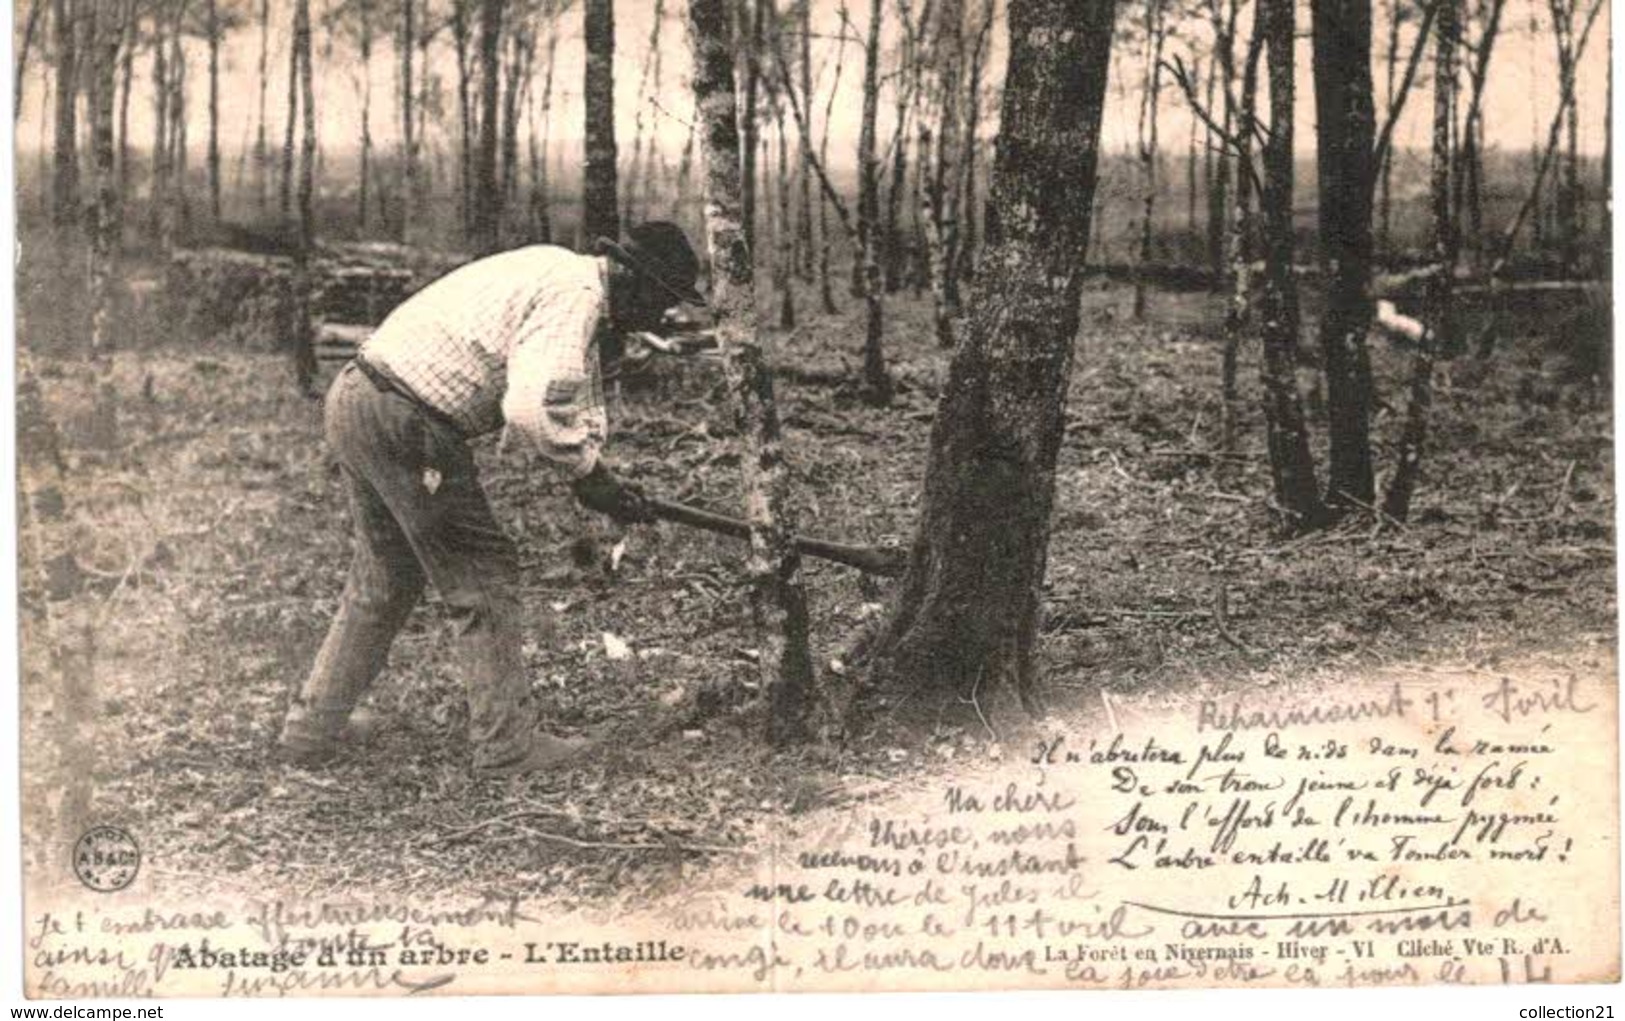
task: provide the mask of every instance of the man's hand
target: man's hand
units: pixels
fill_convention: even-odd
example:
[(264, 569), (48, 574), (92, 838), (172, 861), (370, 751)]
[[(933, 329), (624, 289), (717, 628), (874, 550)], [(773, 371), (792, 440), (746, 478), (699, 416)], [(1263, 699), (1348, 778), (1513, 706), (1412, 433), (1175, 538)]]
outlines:
[(575, 497), (583, 506), (608, 516), (623, 524), (642, 523), (655, 519), (641, 490), (633, 484), (624, 482), (599, 463), (589, 474), (576, 481), (573, 486)]

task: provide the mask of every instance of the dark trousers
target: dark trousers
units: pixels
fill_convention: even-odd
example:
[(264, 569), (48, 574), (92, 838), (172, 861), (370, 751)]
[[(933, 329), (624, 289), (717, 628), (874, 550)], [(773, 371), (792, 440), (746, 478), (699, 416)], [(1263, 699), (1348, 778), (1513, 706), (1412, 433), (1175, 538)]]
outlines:
[(377, 385), (352, 364), (341, 370), (328, 395), (325, 410), (325, 436), (345, 475), (355, 526), (354, 553), (340, 607), (309, 676), (289, 710), (282, 737), (286, 744), (310, 744), (333, 740), (384, 665), (391, 644), (430, 581), (456, 620), (470, 711), (470, 738), (476, 767), (499, 766), (521, 757), (528, 747), (534, 717), (522, 663), (516, 551), (496, 521), (481, 487), (470, 448), (453, 428), (428, 416), (413, 400)]

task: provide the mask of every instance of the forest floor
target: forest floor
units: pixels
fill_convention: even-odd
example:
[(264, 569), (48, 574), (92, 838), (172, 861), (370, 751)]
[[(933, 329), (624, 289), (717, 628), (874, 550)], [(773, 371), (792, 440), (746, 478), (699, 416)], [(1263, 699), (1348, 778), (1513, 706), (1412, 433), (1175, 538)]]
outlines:
[[(935, 724), (902, 726), (886, 705), (850, 740), (771, 752), (750, 705), (756, 678), (739, 543), (667, 524), (620, 531), (573, 506), (567, 489), (521, 455), (481, 444), (485, 485), (521, 551), (527, 592), (527, 663), (544, 717), (564, 733), (642, 718), (653, 706), (699, 706), (683, 729), (626, 735), (608, 752), (556, 773), (500, 782), (472, 777), (450, 623), (433, 599), (411, 619), (369, 701), (380, 722), (376, 735), (332, 767), (306, 771), (273, 758), (278, 723), (332, 619), (351, 540), (338, 474), (321, 446), (319, 404), (295, 395), (284, 359), (234, 350), (167, 347), (118, 355), (119, 443), (110, 453), (85, 443), (94, 390), (86, 362), (38, 355), (29, 360), (64, 442), (66, 506), (32, 507), (23, 517), (25, 826), (40, 840), (41, 814), (69, 783), (88, 789), (90, 815), (134, 831), (165, 887), (467, 896), (498, 889), (575, 903), (664, 885), (754, 845), (777, 824), (943, 768), (972, 768), (1006, 756), (1030, 725), (1008, 699), (942, 707)], [(1356, 515), (1334, 530), (1291, 538), (1270, 508), (1254, 349), (1242, 361), (1246, 400), (1237, 452), (1219, 453), (1218, 304), (1204, 295), (1155, 294), (1148, 325), (1128, 323), (1129, 292), (1113, 286), (1088, 293), (1059, 471), (1041, 660), (1050, 713), (1063, 720), (1112, 706), (1181, 705), (1193, 692), (1266, 686), (1430, 661), (1478, 664), (1559, 647), (1612, 663), (1616, 616), (1612, 426), (1607, 384), (1572, 378), (1565, 353), (1539, 332), (1539, 315), (1506, 334), (1492, 358), (1442, 364), (1424, 481), (1408, 526)], [(789, 454), (806, 532), (854, 542), (907, 541), (920, 491), (931, 416), (948, 357), (933, 344), (927, 304), (907, 297), (889, 303), (888, 345), (904, 390), (892, 410), (864, 408), (838, 380), (856, 375), (859, 307), (773, 335)], [(683, 363), (618, 396), (610, 452), (626, 474), (655, 492), (730, 512), (738, 505), (738, 464), (717, 372)], [(816, 644), (826, 664), (882, 612), (891, 584), (808, 560)], [(94, 646), (85, 699), (76, 707), (49, 689), (47, 632)], [(1408, 354), (1373, 340), (1381, 394), (1400, 409)], [(1381, 465), (1389, 464), (1398, 411), (1379, 417)], [(522, 829), (503, 824), (519, 808), (532, 813)]]

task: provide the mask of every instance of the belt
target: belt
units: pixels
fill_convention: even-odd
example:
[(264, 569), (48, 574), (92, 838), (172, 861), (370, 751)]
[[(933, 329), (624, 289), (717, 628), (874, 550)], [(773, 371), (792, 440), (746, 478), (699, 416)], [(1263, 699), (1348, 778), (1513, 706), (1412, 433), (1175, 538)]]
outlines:
[(447, 413), (433, 406), (357, 353), (351, 362), (379, 391), (393, 393), (405, 399), (426, 417), (452, 430), (460, 437), (466, 436), (463, 427)]

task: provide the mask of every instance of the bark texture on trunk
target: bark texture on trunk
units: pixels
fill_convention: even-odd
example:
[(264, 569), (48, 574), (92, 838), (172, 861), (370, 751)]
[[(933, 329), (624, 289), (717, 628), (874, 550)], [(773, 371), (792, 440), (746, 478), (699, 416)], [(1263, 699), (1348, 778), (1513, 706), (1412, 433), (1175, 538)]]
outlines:
[(1295, 80), (1295, 0), (1259, 0), (1268, 54), (1271, 123), (1263, 154), (1264, 176), (1261, 204), (1264, 240), (1265, 276), (1259, 311), (1262, 325), (1264, 406), (1274, 497), (1280, 508), (1298, 529), (1317, 526), (1324, 518), (1295, 372), (1299, 339), (1299, 310), (1295, 275), (1293, 215), (1294, 177), (1293, 128)]
[(1347, 507), (1351, 500), (1368, 506), (1373, 502), (1374, 476), (1370, 437), (1373, 388), (1366, 338), (1370, 325), (1375, 131), (1371, 67), (1371, 0), (1312, 0), (1313, 67), (1316, 105), (1320, 245), (1328, 276), (1326, 302), (1319, 332), (1324, 361), (1330, 450), (1326, 502), (1332, 508)]
[(1114, 22), (1112, 0), (1012, 0), (1009, 12), (1009, 57), (991, 185), (992, 222), (963, 338), (954, 353), (932, 434), (922, 510), (902, 587), (870, 657), (870, 680), (928, 688), (942, 697), (971, 699), (1006, 685), (1031, 709), (1038, 695), (1034, 653), (1039, 631), (1057, 456), (1062, 436), (1099, 151), (1100, 128)]
[(865, 46), (865, 66), (859, 142), (860, 185), (856, 231), (862, 272), (860, 294), (867, 306), (864, 351), (863, 394), (866, 401), (876, 407), (890, 404), (894, 388), (884, 357), (883, 334), (882, 282), (879, 261), (879, 167), (876, 149), (876, 125), (878, 105), (879, 42), (882, 14), (881, 0), (871, 0), (869, 25)]
[[(1217, 94), (1223, 112), (1216, 112), (1210, 102), (1209, 110), (1225, 132), (1246, 132), (1250, 129), (1231, 106), (1237, 75), (1235, 64), (1235, 35), (1240, 0), (1230, 0), (1227, 10), (1220, 0), (1211, 0), (1209, 13), (1215, 36), (1213, 56), (1209, 63), (1209, 95)], [(1213, 151), (1221, 140), (1210, 137), (1207, 160), (1211, 167), (1207, 197), (1207, 256), (1215, 291), (1223, 291), (1225, 284), (1227, 253), (1227, 214), (1229, 214), (1232, 158), (1223, 151)], [(1240, 175), (1248, 172), (1237, 166), (1238, 188)], [(1251, 137), (1244, 140), (1250, 148)], [(1259, 23), (1255, 13), (1254, 24)]]
[[(799, 196), (799, 215), (797, 232), (798, 264), (800, 275), (805, 283), (813, 280), (815, 244), (812, 205), (811, 172), (809, 166), (809, 138), (803, 138), (797, 181)], [(801, 102), (811, 118), (814, 103), (811, 60), (811, 2), (802, 2), (798, 24), (801, 33), (801, 44), (799, 57)]]
[(741, 24), (735, 36), (741, 48), (739, 63), (742, 69), (743, 102), (741, 131), (742, 187), (741, 195), (743, 226), (746, 244), (754, 254), (757, 250), (758, 138), (759, 129), (758, 116), (763, 19), (761, 9), (763, 0), (738, 0), (736, 11)]
[(742, 229), (740, 139), (728, 14), (724, 0), (690, 0), (689, 11), (694, 70), (693, 80), (705, 169), (706, 235), (713, 268), (711, 299), (740, 434), (745, 438), (744, 477), (746, 517), (751, 526), (748, 570), (758, 631), (761, 684), (769, 708), (768, 737), (776, 745), (803, 738), (816, 693), (807, 597), (798, 573), (799, 556), (792, 542), (794, 527), (788, 496), (789, 481), (781, 445), (780, 427), (756, 316), (753, 260)]
[(482, 68), (480, 88), (479, 142), (473, 165), (474, 175), (472, 230), (475, 252), (488, 255), (499, 248), (503, 197), (497, 171), (498, 139), (500, 119), (498, 109), (504, 0), (480, 0), (479, 52)]
[[(819, 284), (821, 301), (825, 314), (836, 315), (839, 310), (835, 302), (832, 275), (832, 233), (829, 221), (829, 197), (820, 191), (818, 210), (818, 230), (820, 243), (819, 260)], [(843, 30), (837, 44), (832, 85), (825, 103), (817, 158), (819, 166), (827, 166), (830, 135), (829, 126), (844, 70), (844, 58), (847, 39), (843, 24)]]
[(72, 228), (79, 224), (79, 169), (77, 111), (79, 67), (77, 48), (79, 5), (89, 0), (53, 0), (52, 16), (55, 38), (55, 98), (52, 193), (53, 222), (59, 228)]
[(967, 105), (962, 163), (960, 214), (961, 223), (958, 268), (960, 278), (967, 281), (973, 277), (980, 238), (979, 219), (977, 211), (978, 195), (976, 168), (978, 158), (983, 74), (997, 7), (996, 0), (984, 0), (982, 17), (973, 49), (968, 76)]
[(297, 188), (298, 240), (294, 262), (294, 283), (296, 318), (293, 355), (296, 382), (301, 393), (309, 393), (317, 369), (311, 315), (312, 284), (310, 266), (315, 244), (315, 165), (317, 142), (314, 100), (310, 13), (310, 0), (295, 0), (293, 44), (302, 119)]
[(1139, 322), (1145, 318), (1148, 286), (1146, 271), (1151, 260), (1158, 181), (1159, 140), (1158, 136), (1163, 44), (1166, 37), (1163, 0), (1148, 0), (1146, 11), (1146, 65), (1138, 126), (1139, 159), (1141, 167), (1141, 217), (1136, 262), (1136, 274), (1132, 315)]
[(359, 193), (357, 210), (359, 227), (364, 232), (368, 224), (372, 145), (371, 124), (371, 95), (372, 21), (371, 0), (359, 0), (358, 15), (360, 21), (359, 30), (359, 41), (362, 70), (362, 99), (360, 145)]
[(268, 214), (269, 198), (269, 155), (267, 113), (267, 101), (269, 85), (269, 0), (260, 0), (260, 44), (257, 68), (257, 110), (254, 155), (256, 206), (262, 219)]
[(962, 87), (964, 10), (962, 0), (939, 0), (935, 51), (938, 121), (930, 179), (924, 194), (927, 205), (926, 224), (935, 331), (939, 345), (950, 349), (955, 343), (954, 323), (961, 311), (957, 273), (959, 177), (956, 170), (960, 156), (959, 95)]
[(400, 220), (399, 235), (402, 243), (408, 243), (417, 197), (416, 156), (413, 62), (413, 52), (418, 36), (415, 15), (415, 0), (402, 0), (402, 26), (400, 40), (400, 90), (399, 107), (401, 130), (402, 193), (400, 199)]
[(796, 325), (793, 282), (796, 272), (798, 233), (793, 226), (793, 176), (789, 160), (788, 136), (784, 114), (784, 100), (780, 98), (774, 101), (774, 120), (777, 139), (777, 192), (779, 229), (777, 237), (778, 248), (776, 285), (780, 295), (779, 327), (791, 331)]
[(1252, 155), (1257, 99), (1258, 69), (1264, 41), (1264, 18), (1255, 16), (1241, 77), (1241, 95), (1233, 117), (1226, 119), (1237, 128), (1235, 163), (1237, 169), (1235, 197), (1231, 209), (1231, 225), (1228, 233), (1229, 295), (1226, 312), (1221, 370), (1222, 403), (1221, 416), (1221, 445), (1226, 452), (1234, 449), (1238, 424), (1240, 397), (1237, 377), (1240, 348), (1253, 323), (1253, 298), (1254, 222), (1252, 205), (1254, 164)]
[(293, 208), (297, 150), (296, 143), (299, 112), (299, 81), (300, 55), (297, 43), (298, 33), (297, 24), (298, 16), (296, 7), (295, 27), (289, 49), (286, 107), (281, 164), (279, 210), (282, 221), (287, 222), (294, 214)]
[(221, 160), (219, 138), (220, 21), (217, 0), (206, 0), (205, 16), (208, 52), (208, 133), (206, 158), (211, 218), (218, 223), (221, 217)]
[(619, 197), (617, 179), (613, 75), (614, 29), (613, 0), (584, 0), (586, 59), (584, 90), (585, 124), (585, 175), (583, 185), (583, 224), (584, 243), (590, 246), (597, 237), (620, 238)]

